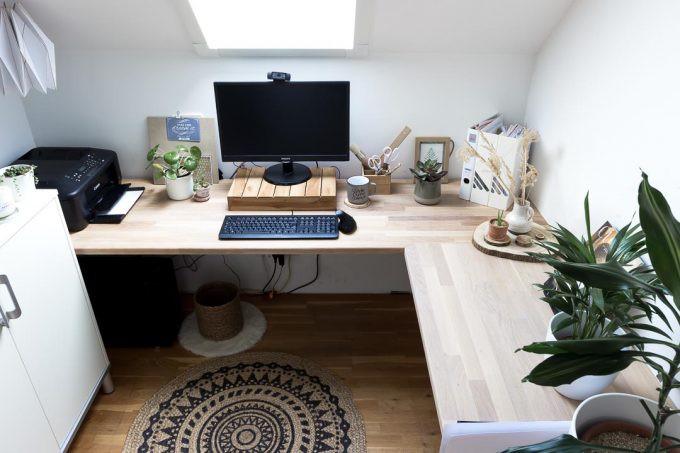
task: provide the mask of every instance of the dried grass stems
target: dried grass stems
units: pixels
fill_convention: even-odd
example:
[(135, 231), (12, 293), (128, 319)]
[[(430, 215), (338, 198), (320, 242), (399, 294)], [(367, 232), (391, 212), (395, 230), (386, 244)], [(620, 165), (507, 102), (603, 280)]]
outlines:
[[(512, 197), (514, 202), (518, 202), (523, 205), (526, 203), (530, 190), (535, 184), (539, 176), (538, 169), (528, 162), (530, 147), (532, 143), (539, 141), (540, 137), (537, 131), (530, 129), (526, 129), (521, 137), (521, 168), (517, 180), (513, 175), (513, 173), (506, 163), (499, 154), (495, 146), (493, 146), (486, 136), (484, 132), (480, 132), (483, 147), (488, 150), (488, 157), (483, 157), (468, 141), (459, 154), (458, 158), (462, 161), (466, 161), (473, 157), (477, 158), (487, 165), (497, 179), (508, 191)], [(520, 191), (519, 199), (515, 194)]]

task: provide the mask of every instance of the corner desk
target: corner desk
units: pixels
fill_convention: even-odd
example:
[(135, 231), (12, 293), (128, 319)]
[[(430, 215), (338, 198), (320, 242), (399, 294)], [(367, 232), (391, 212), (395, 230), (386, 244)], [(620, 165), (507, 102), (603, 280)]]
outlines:
[[(413, 201), (413, 183), (409, 180), (392, 182), (393, 194), (373, 196), (370, 208), (356, 209), (345, 206), (346, 184), (338, 180), (337, 206), (356, 218), (358, 229), (353, 235), (343, 235), (337, 240), (219, 241), (217, 235), (227, 209), (228, 179), (212, 186), (210, 200), (203, 203), (169, 200), (162, 185), (152, 185), (145, 181), (131, 179), (132, 186), (144, 186), (147, 190), (122, 223), (117, 225), (93, 224), (71, 236), (76, 254), (87, 255), (316, 254), (405, 254), (407, 266), (440, 427), (459, 421), (534, 421), (570, 419), (577, 404), (550, 389), (520, 381), (541, 359), (537, 355), (513, 352), (525, 344), (544, 339), (551, 313), (531, 284), (545, 280), (546, 266), (487, 256), (474, 249), (471, 240), (475, 227), (497, 213), (495, 209), (469, 203), (458, 198), (459, 182), (442, 185), (443, 200), (438, 206), (422, 206)], [(655, 398), (656, 379), (644, 365), (636, 364), (619, 375), (610, 390)]]

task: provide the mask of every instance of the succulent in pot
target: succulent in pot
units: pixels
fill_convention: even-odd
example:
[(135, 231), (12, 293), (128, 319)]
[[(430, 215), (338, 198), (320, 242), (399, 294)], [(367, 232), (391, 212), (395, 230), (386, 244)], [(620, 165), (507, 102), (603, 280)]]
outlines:
[[(598, 292), (621, 291), (623, 295), (638, 291), (655, 295), (655, 301), (640, 299), (662, 324), (656, 325), (639, 320), (624, 327), (634, 329), (622, 335), (616, 334), (606, 337), (541, 342), (522, 347), (525, 352), (552, 355), (535, 367), (524, 380), (540, 385), (555, 386), (566, 384), (586, 375), (603, 375), (621, 371), (634, 362), (642, 362), (650, 366), (660, 377), (657, 402), (625, 394), (606, 394), (594, 396), (581, 403), (575, 414), (569, 434), (530, 446), (510, 448), (505, 453), (523, 453), (549, 451), (562, 452), (608, 451), (653, 453), (678, 451), (680, 444), (680, 412), (670, 407), (668, 401), (671, 390), (678, 387), (677, 378), (680, 374), (680, 344), (669, 335), (671, 322), (657, 304), (662, 306), (675, 323), (680, 322), (680, 224), (674, 217), (664, 196), (650, 184), (644, 172), (638, 193), (640, 225), (646, 241), (646, 250), (656, 277), (651, 278), (649, 273), (634, 273), (615, 260), (581, 263), (555, 260), (548, 262), (555, 270), (589, 288), (596, 289), (594, 303), (600, 303)], [(597, 428), (598, 435), (609, 430), (610, 437), (620, 437), (631, 433), (626, 424), (636, 424), (649, 433), (644, 439), (643, 446), (633, 448), (632, 443), (624, 445), (601, 442), (596, 444), (584, 437), (592, 424), (605, 421), (622, 422), (604, 429)], [(645, 348), (653, 345), (667, 352), (655, 352)]]
[(442, 163), (434, 159), (428, 159), (424, 161), (417, 161), (415, 169), (411, 168), (410, 170), (414, 175), (416, 179), (416, 183), (414, 193), (414, 197), (417, 202), (421, 204), (430, 205), (438, 204), (441, 200), (441, 180), (449, 172), (442, 170)]
[(504, 210), (499, 210), (496, 217), (489, 221), (488, 234), (489, 238), (495, 241), (503, 241), (507, 240), (508, 225), (507, 221), (503, 220)]
[(15, 201), (20, 202), (29, 196), (36, 190), (37, 178), (35, 175), (36, 166), (27, 164), (17, 164), (6, 167), (0, 169), (0, 186), (5, 186), (10, 190)]
[(201, 202), (207, 201), (210, 197), (210, 187), (211, 185), (206, 178), (205, 175), (201, 174), (196, 179), (194, 182), (194, 201)]
[(198, 166), (199, 161), (201, 157), (201, 149), (197, 146), (188, 147), (183, 145), (178, 145), (174, 150), (168, 151), (161, 151), (158, 144), (148, 151), (147, 155), (148, 167), (152, 166), (157, 177), (163, 176), (165, 180), (168, 197), (174, 200), (182, 200), (187, 199), (193, 196), (194, 184), (192, 174)]

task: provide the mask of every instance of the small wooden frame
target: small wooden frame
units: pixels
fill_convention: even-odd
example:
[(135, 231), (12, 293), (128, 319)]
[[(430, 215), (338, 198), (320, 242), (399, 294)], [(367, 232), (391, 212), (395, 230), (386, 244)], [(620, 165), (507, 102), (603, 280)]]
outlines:
[[(442, 170), (448, 171), (449, 167), (449, 159), (453, 151), (454, 143), (450, 137), (416, 137), (415, 146), (415, 153), (414, 168), (416, 163), (420, 160), (430, 158), (435, 158), (437, 161), (442, 163)], [(448, 183), (449, 180), (448, 175), (441, 179), (442, 183)], [(431, 156), (427, 156), (426, 152), (433, 155)]]
[(229, 211), (255, 211), (278, 210), (285, 211), (298, 210), (335, 210), (337, 205), (336, 200), (336, 170), (331, 167), (311, 169), (312, 178), (304, 183), (291, 186), (280, 186), (274, 185), (264, 180), (264, 168), (245, 168), (239, 169), (234, 177), (227, 197)]
[(376, 184), (376, 194), (381, 195), (386, 195), (391, 193), (391, 174), (389, 175), (381, 174), (383, 175), (376, 175), (374, 170), (365, 168), (362, 167), (362, 175), (368, 178), (372, 182)]

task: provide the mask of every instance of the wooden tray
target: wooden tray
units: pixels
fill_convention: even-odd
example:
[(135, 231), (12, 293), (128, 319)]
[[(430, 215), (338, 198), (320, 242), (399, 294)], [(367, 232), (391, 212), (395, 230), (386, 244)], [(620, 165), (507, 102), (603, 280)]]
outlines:
[[(488, 219), (475, 229), (472, 240), (474, 247), (483, 253), (490, 255), (513, 260), (529, 262), (538, 262), (535, 259), (527, 255), (527, 252), (542, 252), (546, 251), (535, 243), (529, 247), (525, 247), (514, 244), (516, 235), (508, 232), (512, 242), (506, 246), (496, 246), (488, 243), (484, 238), (488, 228)], [(534, 223), (532, 230), (529, 234), (535, 241), (535, 233), (539, 232), (545, 235), (546, 240), (555, 240), (554, 236), (543, 226)]]
[(334, 168), (326, 167), (312, 169), (312, 178), (304, 183), (291, 186), (279, 186), (271, 184), (263, 179), (265, 168), (239, 169), (235, 175), (228, 194), (228, 210), (232, 211), (291, 210), (336, 210), (336, 172)]

